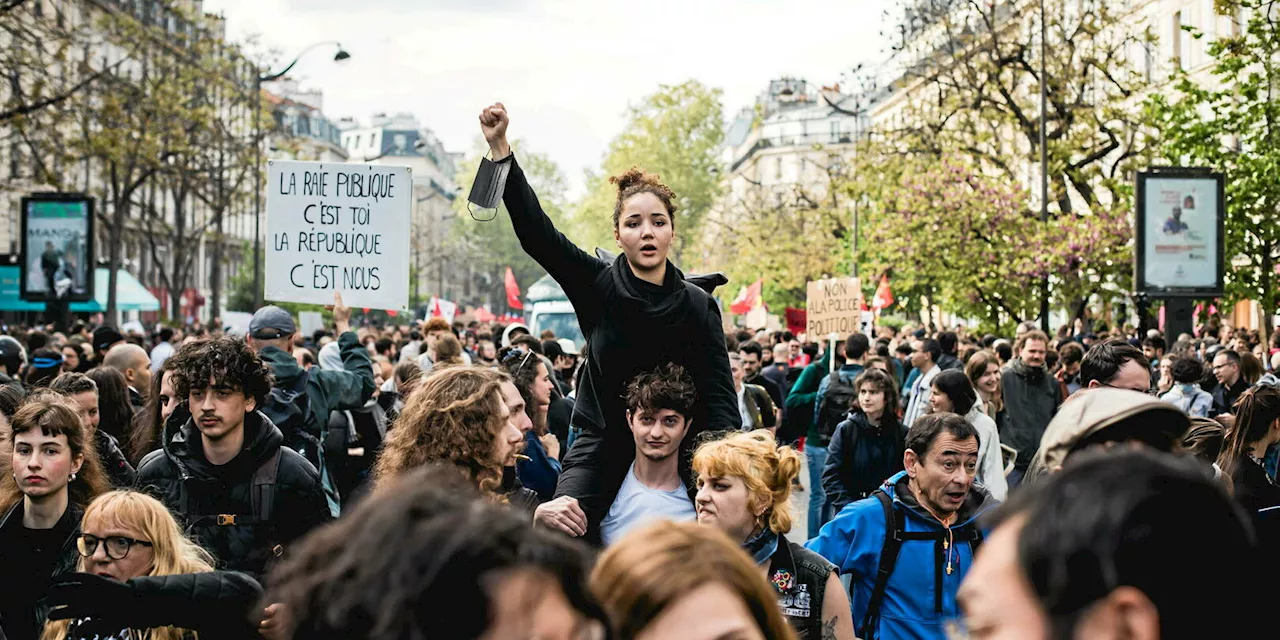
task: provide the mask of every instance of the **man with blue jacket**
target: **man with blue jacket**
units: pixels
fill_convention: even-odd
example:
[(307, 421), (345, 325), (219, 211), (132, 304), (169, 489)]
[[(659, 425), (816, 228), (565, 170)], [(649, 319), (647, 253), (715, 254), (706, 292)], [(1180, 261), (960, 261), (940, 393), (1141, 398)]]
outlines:
[(955, 597), (983, 535), (976, 522), (979, 515), (997, 503), (975, 480), (979, 448), (978, 432), (962, 417), (948, 412), (921, 416), (908, 432), (903, 470), (890, 478), (871, 497), (849, 504), (805, 546), (837, 565), (842, 573), (851, 575), (853, 617), (859, 638), (866, 640), (934, 639), (945, 637), (944, 624), (961, 616)]

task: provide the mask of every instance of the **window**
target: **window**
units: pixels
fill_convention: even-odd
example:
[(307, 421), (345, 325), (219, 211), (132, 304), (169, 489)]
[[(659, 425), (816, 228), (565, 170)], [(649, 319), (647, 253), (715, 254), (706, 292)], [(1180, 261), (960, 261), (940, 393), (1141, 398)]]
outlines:
[(1178, 11), (1172, 16), (1171, 58), (1179, 68), (1182, 68), (1183, 35), (1182, 26), (1182, 12)]

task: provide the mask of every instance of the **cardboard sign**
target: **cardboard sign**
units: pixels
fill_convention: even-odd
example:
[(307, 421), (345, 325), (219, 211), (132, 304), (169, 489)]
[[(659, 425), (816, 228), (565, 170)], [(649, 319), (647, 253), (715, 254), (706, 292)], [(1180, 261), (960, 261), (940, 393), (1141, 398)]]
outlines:
[(335, 291), (340, 291), (348, 307), (401, 310), (408, 308), (409, 244), (413, 190), (410, 168), (393, 166), (282, 161), (274, 160), (270, 163), (267, 189), (267, 234), (265, 296), (268, 300), (332, 305)]
[(820, 340), (834, 333), (837, 340), (843, 340), (850, 334), (862, 331), (862, 295), (859, 280), (855, 278), (835, 278), (807, 283), (807, 305), (806, 332), (810, 340)]

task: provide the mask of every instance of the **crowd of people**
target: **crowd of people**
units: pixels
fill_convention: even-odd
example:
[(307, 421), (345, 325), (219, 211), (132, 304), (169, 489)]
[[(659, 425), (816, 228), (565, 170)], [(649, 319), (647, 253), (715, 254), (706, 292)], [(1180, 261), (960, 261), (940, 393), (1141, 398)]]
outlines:
[(437, 317), (413, 324), (352, 326), (350, 309), (335, 295), (331, 328), (302, 336), (291, 314), (273, 305), (258, 309), (243, 337), (195, 327), (124, 336), (110, 326), (13, 330), (0, 343), (0, 558), (7, 595), (0, 599), (0, 638), (56, 640), (158, 638), (489, 638), (604, 639), (1190, 638), (1263, 636), (1280, 535), (1280, 491), (1275, 484), (1280, 435), (1280, 347), (1214, 321), (1175, 339), (1080, 321), (1049, 336), (1027, 324), (1009, 338), (915, 324), (835, 341), (781, 331), (726, 330), (711, 292), (721, 280), (681, 273), (666, 257), (675, 235), (678, 199), (656, 177), (634, 170), (619, 177), (613, 222), (621, 255), (609, 262), (577, 249), (547, 219), (507, 143), (505, 107), (493, 105), (480, 115), (497, 182), (521, 245), (562, 285), (577, 314), (586, 345), (512, 324), (449, 323)]

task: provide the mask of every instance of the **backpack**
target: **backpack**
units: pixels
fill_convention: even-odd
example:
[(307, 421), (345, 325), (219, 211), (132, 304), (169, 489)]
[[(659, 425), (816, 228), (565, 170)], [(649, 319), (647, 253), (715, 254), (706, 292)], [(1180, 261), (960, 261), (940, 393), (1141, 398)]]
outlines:
[[(905, 531), (906, 519), (898, 516), (892, 500), (882, 487), (875, 490), (872, 494), (880, 502), (886, 522), (885, 539), (882, 548), (876, 577), (864, 619), (857, 629), (860, 639), (875, 640), (878, 636), (878, 627), (881, 609), (888, 581), (893, 572), (903, 541), (934, 541), (937, 548), (936, 557), (941, 562), (945, 542), (948, 538), (947, 530), (912, 532)], [(983, 540), (982, 532), (975, 524), (969, 524), (951, 529), (952, 538), (956, 544), (967, 542), (974, 557)], [(943, 592), (941, 567), (935, 569), (935, 610), (941, 613)], [(850, 585), (850, 601), (853, 601), (853, 584)]]
[[(310, 372), (304, 371), (289, 387), (273, 386), (260, 410), (279, 428), (285, 438), (285, 442), (313, 463), (317, 463), (320, 452), (319, 439), (310, 433), (308, 429), (312, 419), (309, 397), (306, 391)], [(306, 451), (309, 444), (312, 452)]]
[(844, 421), (857, 396), (857, 392), (853, 385), (853, 380), (844, 376), (837, 370), (829, 376), (828, 385), (823, 395), (818, 401), (820, 406), (817, 422), (815, 426), (819, 437), (819, 444), (826, 446), (840, 423)]
[[(196, 526), (211, 523), (221, 526), (238, 526), (270, 523), (273, 515), (278, 472), (282, 455), (278, 447), (271, 457), (255, 470), (252, 479), (252, 487), (250, 492), (251, 514), (209, 514), (190, 517), (187, 528), (188, 532)], [(190, 497), (184, 481), (180, 485), (177, 512), (189, 515), (193, 510), (190, 504)]]

